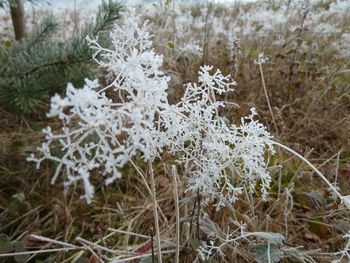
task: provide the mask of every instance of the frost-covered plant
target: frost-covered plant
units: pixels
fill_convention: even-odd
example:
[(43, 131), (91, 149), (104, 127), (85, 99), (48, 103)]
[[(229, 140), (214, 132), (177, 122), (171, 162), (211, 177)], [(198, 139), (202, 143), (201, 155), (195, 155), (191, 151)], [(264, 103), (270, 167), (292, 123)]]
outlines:
[[(272, 259), (271, 262), (276, 262), (283, 257), (283, 249), (279, 250), (278, 246), (282, 246), (285, 239), (283, 235), (279, 233), (267, 232), (248, 232), (246, 224), (239, 222), (235, 220), (232, 220), (232, 230), (228, 229), (226, 233), (219, 230), (219, 231), (211, 229), (208, 235), (210, 240), (206, 242), (202, 242), (201, 246), (197, 250), (199, 255), (203, 260), (207, 260), (216, 255), (218, 255), (225, 260), (225, 248), (229, 246), (233, 246), (237, 247), (244, 241), (252, 245), (256, 244), (257, 239), (263, 242), (255, 246), (263, 249), (261, 250), (263, 251), (257, 250), (258, 258), (264, 257), (265, 255)], [(261, 260), (264, 262), (266, 260)]]
[(173, 123), (166, 126), (173, 138), (169, 141), (170, 151), (184, 153), (179, 161), (183, 163), (189, 172), (189, 190), (200, 193), (206, 202), (217, 199), (217, 205), (223, 205), (225, 201), (234, 202), (242, 191), (243, 183), (247, 183), (249, 189), (253, 191), (257, 181), (261, 179), (262, 193), (266, 197), (271, 179), (266, 170), (264, 155), (266, 145), (272, 153), (274, 152), (270, 139), (270, 135), (262, 124), (255, 120), (256, 113), (254, 107), (250, 116), (241, 119), (241, 125), (228, 124), (225, 118), (220, 117), (218, 113), (220, 107), (224, 107), (224, 103), (216, 101), (215, 94), (221, 94), (232, 89), (228, 76), (224, 77), (218, 69), (213, 75), (209, 74), (213, 67), (202, 67), (199, 73), (199, 84), (188, 84), (183, 99), (171, 109), (179, 114), (169, 114), (169, 119), (164, 121)]
[(60, 118), (63, 128), (56, 133), (49, 127), (44, 130), (46, 141), (38, 149), (43, 156), (37, 158), (33, 154), (27, 159), (36, 162), (38, 167), (46, 159), (54, 161), (58, 163), (52, 184), (63, 169), (66, 177), (65, 187), (77, 181), (83, 182), (87, 202), (91, 202), (94, 190), (91, 180), (92, 175), (98, 173), (106, 177), (105, 181), (108, 185), (121, 176), (120, 169), (139, 152), (143, 160), (150, 161), (160, 156), (164, 149), (170, 151), (187, 169), (189, 191), (198, 192), (202, 195), (205, 202), (216, 200), (219, 206), (229, 202), (234, 202), (242, 191), (243, 183), (252, 191), (260, 179), (263, 197), (267, 196), (271, 179), (266, 170), (266, 164), (264, 156), (266, 147), (273, 153), (271, 137), (263, 125), (254, 119), (256, 113), (253, 108), (251, 115), (242, 119), (240, 125), (230, 124), (219, 115), (220, 108), (225, 107), (224, 103), (216, 100), (216, 95), (231, 91), (235, 84), (229, 76), (223, 76), (220, 70), (215, 71), (209, 66), (203, 66), (199, 72), (198, 83), (187, 83), (185, 93), (180, 102), (171, 106), (167, 100), (168, 77), (161, 71), (162, 57), (154, 53), (146, 22), (141, 25), (141, 18), (133, 13), (125, 17), (123, 24), (114, 28), (110, 35), (113, 44), (111, 49), (100, 46), (97, 39), (87, 38), (95, 52), (94, 58), (98, 64), (108, 72), (107, 77), (110, 84), (104, 88), (100, 87), (97, 80), (87, 80), (84, 88), (78, 89), (68, 84), (65, 98), (55, 94), (51, 101), (51, 109), (47, 116)]
[[(99, 64), (108, 71), (107, 77), (111, 81), (110, 85), (104, 88), (100, 87), (97, 80), (91, 81), (87, 80), (85, 86), (81, 89), (77, 89), (68, 83), (66, 95), (63, 99), (58, 94), (51, 99), (51, 109), (47, 116), (52, 117), (57, 117), (61, 120), (63, 128), (60, 132), (53, 133), (50, 127), (44, 130), (47, 139), (38, 150), (43, 154), (39, 159), (31, 155), (28, 160), (37, 162), (38, 168), (44, 159), (58, 162), (55, 174), (52, 180), (53, 184), (63, 168), (67, 178), (65, 184), (67, 186), (78, 180), (82, 180), (85, 190), (84, 198), (90, 203), (95, 189), (90, 182), (91, 172), (96, 170), (106, 178), (106, 184), (112, 183), (114, 179), (121, 177), (120, 170), (135, 153), (141, 153), (143, 159), (148, 160), (156, 157), (163, 144), (164, 136), (157, 119), (157, 114), (168, 104), (166, 91), (168, 78), (160, 70), (162, 63), (162, 57), (154, 53), (150, 48), (152, 44), (145, 24), (139, 28), (140, 16), (129, 15), (125, 17), (123, 26), (116, 26), (110, 35), (114, 49), (102, 48), (97, 41), (89, 38), (92, 48), (97, 49), (94, 58)], [(61, 154), (56, 156), (52, 150), (54, 141), (59, 143)], [(104, 93), (110, 87), (117, 99), (109, 97)]]
[(243, 239), (248, 240), (247, 238), (249, 235), (246, 229), (247, 228), (246, 224), (241, 223), (233, 220), (233, 224), (235, 225), (235, 229), (227, 232), (229, 233), (224, 233), (220, 231), (216, 231), (211, 228), (208, 234), (210, 240), (202, 243), (198, 249), (198, 253), (202, 260), (207, 260), (216, 254), (221, 255), (219, 256), (224, 257), (224, 253), (223, 249), (228, 245), (238, 245), (238, 242)]
[(331, 262), (332, 263), (337, 263), (346, 262), (343, 260), (347, 260), (350, 261), (350, 232), (344, 235), (344, 239), (346, 239), (346, 243), (343, 249), (335, 254), (340, 256), (340, 258)]
[(192, 41), (194, 42), (189, 42), (184, 44), (184, 45), (180, 47), (180, 52), (186, 54), (191, 55), (198, 56), (202, 54), (203, 50), (198, 44), (196, 41)]
[[(253, 4), (227, 4), (229, 3), (214, 5), (209, 1), (207, 5), (187, 6), (175, 5), (174, 8), (166, 9), (155, 6), (147, 9), (147, 14), (154, 23), (152, 24), (154, 32), (157, 32), (155, 42), (164, 48), (164, 39), (174, 40), (175, 51), (180, 51), (182, 47), (186, 46), (189, 39), (200, 40), (198, 46), (203, 47), (207, 44), (212, 48), (217, 47), (219, 41), (228, 48), (233, 39), (240, 37), (243, 41), (255, 39), (268, 46), (271, 41), (275, 45), (283, 46), (290, 42), (294, 43), (290, 38), (294, 39), (300, 30), (300, 25), (302, 20), (306, 32), (319, 39), (328, 43), (331, 42), (337, 58), (349, 58), (349, 36), (345, 21), (349, 19), (350, 2), (346, 0), (331, 1), (327, 4), (321, 0), (309, 1), (292, 0), (287, 1), (281, 0), (272, 2), (268, 1), (257, 1)], [(334, 41), (334, 36), (340, 37), (338, 41)], [(301, 43), (302, 48), (306, 47), (305, 43)], [(308, 10), (307, 16), (304, 18), (305, 11)], [(206, 39), (205, 34), (210, 35)], [(322, 44), (318, 41), (317, 46)]]

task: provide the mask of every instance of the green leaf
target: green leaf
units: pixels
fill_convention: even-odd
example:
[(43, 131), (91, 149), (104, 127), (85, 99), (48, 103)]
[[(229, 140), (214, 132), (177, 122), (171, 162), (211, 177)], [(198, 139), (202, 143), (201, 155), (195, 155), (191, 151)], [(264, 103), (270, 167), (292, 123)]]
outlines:
[(258, 58), (259, 52), (259, 50), (250, 50), (248, 54), (248, 55), (250, 58), (254, 58), (254, 60), (257, 56)]
[(215, 259), (211, 258), (210, 258), (204, 262), (209, 263), (218, 263), (220, 262)]
[(12, 138), (11, 139), (10, 144), (9, 146), (10, 150), (15, 152), (20, 150), (25, 144), (25, 140), (20, 136), (22, 135), (16, 135)]
[(16, 211), (18, 210), (20, 206), (24, 203), (25, 199), (25, 196), (23, 192), (12, 195), (9, 202), (7, 206), (9, 210)]
[(3, 235), (1, 235), (0, 240), (0, 254), (5, 253), (9, 253), (13, 251), (13, 246), (11, 242), (9, 241), (7, 236)]
[(18, 193), (13, 195), (12, 196), (11, 198), (19, 202), (19, 203), (23, 203), (25, 200), (25, 196), (23, 192)]
[(297, 248), (287, 247), (289, 248), (284, 251), (286, 255), (297, 260), (304, 263), (309, 262), (311, 261), (307, 260), (314, 254), (317, 254), (321, 252), (321, 250), (319, 249), (304, 251), (302, 251)]
[(282, 234), (278, 233), (266, 232), (252, 232), (251, 235), (262, 238), (269, 242), (270, 243), (278, 244), (282, 244), (285, 239), (285, 238)]
[(345, 232), (345, 233), (350, 231), (350, 222), (349, 222), (346, 220), (338, 219), (340, 220), (336, 220), (333, 224), (333, 226), (342, 231)]
[[(141, 263), (153, 263), (152, 258), (152, 256), (146, 256), (148, 257), (144, 257), (140, 262)], [(154, 257), (154, 262), (157, 263), (158, 263), (158, 259), (156, 254)]]
[(172, 41), (171, 43), (170, 40), (167, 45), (169, 47), (167, 48), (174, 49), (174, 45)]
[(296, 38), (297, 46), (300, 47), (302, 45), (303, 41), (303, 39), (299, 37), (300, 38)]
[(12, 43), (10, 40), (2, 40), (1, 42), (3, 46), (5, 46), (7, 48), (11, 47)]
[(283, 256), (283, 252), (279, 249), (277, 245), (273, 244), (259, 244), (255, 246), (254, 245), (254, 249), (256, 254), (257, 259), (261, 262), (279, 262), (279, 261)]
[(87, 257), (83, 256), (79, 257), (75, 262), (76, 263), (84, 263), (89, 262), (89, 259)]
[[(24, 244), (20, 242), (15, 242), (14, 245), (15, 252), (23, 252), (27, 251), (27, 250)], [(28, 258), (29, 260), (30, 255), (18, 255), (14, 256), (15, 261), (19, 263), (27, 262)]]
[(194, 239), (189, 242), (192, 248), (197, 249), (199, 248), (200, 244), (200, 242), (196, 239)]
[(286, 53), (287, 55), (294, 54), (297, 50), (295, 48), (291, 48), (287, 50)]
[(165, 0), (164, 6), (167, 10), (168, 9), (172, 1), (173, 0)]

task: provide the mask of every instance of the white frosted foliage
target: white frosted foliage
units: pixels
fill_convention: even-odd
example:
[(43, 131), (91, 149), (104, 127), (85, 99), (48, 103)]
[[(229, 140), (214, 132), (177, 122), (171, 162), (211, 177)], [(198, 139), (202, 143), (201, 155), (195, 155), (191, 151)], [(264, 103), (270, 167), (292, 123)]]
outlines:
[(188, 180), (188, 191), (200, 192), (205, 203), (215, 201), (218, 206), (235, 201), (241, 193), (244, 185), (251, 191), (256, 187), (257, 181), (261, 182), (262, 195), (266, 198), (271, 179), (266, 170), (265, 154), (267, 149), (273, 154), (271, 136), (264, 126), (255, 119), (257, 114), (253, 108), (251, 115), (242, 119), (239, 125), (231, 124), (219, 114), (221, 108), (225, 107), (225, 103), (217, 100), (217, 95), (232, 91), (236, 83), (211, 66), (204, 66), (199, 69), (198, 83), (190, 83), (185, 86), (185, 94), (177, 104), (169, 104), (167, 99), (168, 77), (164, 75), (161, 69), (163, 58), (152, 50), (152, 40), (147, 28), (147, 22), (142, 23), (141, 18), (131, 11), (130, 15), (125, 15), (122, 24), (116, 26), (110, 34), (112, 48), (101, 47), (96, 39), (87, 38), (95, 52), (93, 58), (107, 73), (108, 86), (102, 88), (96, 80), (87, 80), (83, 88), (75, 88), (72, 84), (68, 84), (65, 96), (54, 95), (51, 100), (51, 107), (48, 117), (58, 118), (63, 126), (58, 131), (50, 127), (43, 130), (47, 140), (37, 149), (40, 153), (39, 158), (32, 154), (27, 160), (36, 162), (38, 168), (45, 159), (57, 162), (56, 171), (52, 180), (53, 184), (59, 175), (64, 175), (66, 188), (77, 181), (83, 184), (85, 193), (82, 197), (91, 203), (94, 192), (93, 178), (104, 175), (106, 185), (121, 177), (120, 170), (133, 158), (138, 155), (145, 161), (152, 161), (156, 158), (161, 158), (163, 151), (172, 153), (178, 164), (184, 166)]

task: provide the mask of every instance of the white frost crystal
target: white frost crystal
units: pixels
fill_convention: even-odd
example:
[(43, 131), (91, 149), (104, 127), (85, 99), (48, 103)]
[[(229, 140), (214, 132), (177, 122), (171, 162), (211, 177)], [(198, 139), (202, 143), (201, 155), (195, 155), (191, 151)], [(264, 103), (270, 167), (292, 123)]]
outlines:
[(107, 78), (110, 84), (106, 87), (100, 87), (97, 80), (87, 80), (83, 88), (78, 89), (68, 84), (65, 98), (55, 95), (51, 100), (51, 109), (47, 116), (58, 118), (62, 124), (62, 130), (54, 131), (50, 126), (42, 131), (46, 134), (46, 141), (38, 149), (41, 153), (41, 157), (30, 156), (27, 160), (36, 162), (39, 168), (42, 161), (47, 159), (58, 163), (52, 182), (54, 183), (59, 174), (65, 175), (65, 187), (80, 180), (84, 184), (86, 202), (91, 202), (95, 190), (90, 180), (100, 174), (106, 177), (105, 181), (108, 185), (121, 176), (120, 169), (133, 157), (139, 153), (145, 162), (161, 156), (162, 151), (168, 151), (178, 158), (178, 163), (185, 166), (188, 178), (188, 191), (200, 192), (205, 202), (216, 201), (218, 206), (235, 201), (245, 185), (251, 192), (255, 188), (257, 181), (261, 181), (261, 192), (266, 198), (271, 179), (266, 170), (265, 153), (266, 148), (273, 153), (271, 137), (263, 125), (253, 118), (257, 115), (253, 108), (251, 115), (242, 119), (240, 125), (230, 124), (219, 114), (220, 108), (225, 106), (223, 102), (216, 100), (216, 95), (232, 91), (235, 84), (228, 76), (223, 76), (219, 69), (213, 72), (213, 66), (201, 66), (197, 83), (187, 83), (185, 94), (177, 104), (170, 105), (167, 99), (168, 77), (164, 75), (161, 69), (163, 58), (151, 49), (152, 44), (146, 23), (141, 24), (141, 18), (132, 12), (125, 16), (122, 26), (116, 25), (110, 36), (113, 44), (111, 49), (101, 47), (97, 40), (87, 39), (95, 51), (94, 60), (107, 71)]

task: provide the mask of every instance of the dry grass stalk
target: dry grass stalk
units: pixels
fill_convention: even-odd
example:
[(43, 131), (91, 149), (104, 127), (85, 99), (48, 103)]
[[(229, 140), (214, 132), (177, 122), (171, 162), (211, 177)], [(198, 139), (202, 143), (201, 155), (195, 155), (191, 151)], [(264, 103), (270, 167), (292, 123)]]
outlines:
[(175, 165), (173, 165), (172, 168), (173, 184), (174, 184), (173, 188), (174, 194), (175, 207), (176, 221), (176, 238), (175, 242), (176, 248), (175, 263), (179, 263), (180, 243), (180, 219), (179, 202), (178, 183), (178, 177), (177, 170)]
[(158, 211), (157, 206), (158, 208), (157, 201), (156, 192), (154, 175), (153, 166), (151, 161), (148, 162), (148, 166), (151, 182), (152, 196), (153, 202), (154, 222), (155, 223), (156, 237), (158, 251), (157, 252), (158, 258), (158, 262), (161, 263), (162, 263), (161, 244), (160, 229), (159, 222)]

